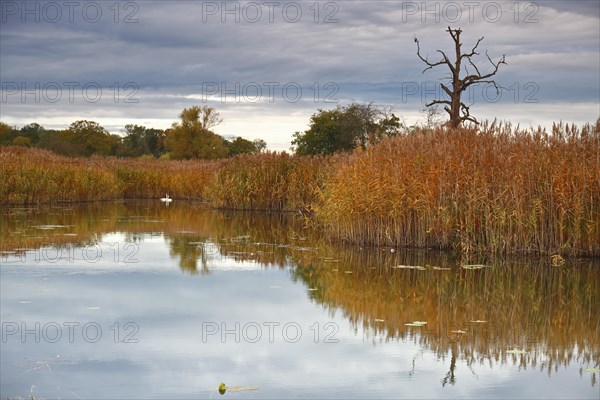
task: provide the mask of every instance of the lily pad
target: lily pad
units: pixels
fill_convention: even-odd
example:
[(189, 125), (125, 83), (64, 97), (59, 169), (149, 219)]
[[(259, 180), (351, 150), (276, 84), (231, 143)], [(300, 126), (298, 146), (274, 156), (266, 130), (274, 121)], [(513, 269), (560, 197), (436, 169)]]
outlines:
[(507, 354), (525, 354), (528, 352), (514, 348), (506, 351)]
[(405, 323), (405, 326), (420, 327), (424, 326), (428, 323), (424, 321), (414, 321), (410, 323)]
[(486, 268), (490, 268), (491, 266), (480, 264), (474, 264), (472, 265), (462, 265), (461, 268), (469, 270), (476, 270)]
[(585, 371), (586, 372), (596, 373), (600, 373), (600, 368), (586, 368)]
[(407, 269), (422, 270), (426, 270), (426, 268), (422, 266), (418, 266), (400, 265), (396, 265), (398, 266), (393, 266), (390, 268), (397, 269)]

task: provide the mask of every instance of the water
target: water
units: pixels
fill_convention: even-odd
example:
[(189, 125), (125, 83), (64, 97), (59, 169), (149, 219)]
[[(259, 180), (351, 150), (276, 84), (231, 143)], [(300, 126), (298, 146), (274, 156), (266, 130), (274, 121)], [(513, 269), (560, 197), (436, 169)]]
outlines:
[[(302, 219), (277, 214), (218, 212), (183, 203), (132, 202), (44, 208), (2, 208), (1, 224), (1, 397), (72, 398), (442, 398), (599, 398), (598, 365), (600, 361), (600, 324), (598, 313), (600, 286), (599, 261), (570, 260), (562, 267), (551, 267), (549, 260), (467, 260), (471, 264), (489, 265), (480, 269), (461, 269), (466, 260), (456, 260), (445, 253), (334, 246), (303, 225)], [(216, 389), (222, 381), (230, 388), (221, 396)], [(420, 266), (426, 269), (402, 268), (398, 266)]]

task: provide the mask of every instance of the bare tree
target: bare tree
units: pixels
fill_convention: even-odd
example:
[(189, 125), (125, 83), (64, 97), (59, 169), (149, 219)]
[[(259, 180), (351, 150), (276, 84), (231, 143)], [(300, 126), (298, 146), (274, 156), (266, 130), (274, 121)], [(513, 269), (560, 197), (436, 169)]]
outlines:
[[(452, 29), (448, 27), (447, 31), (451, 36), (455, 45), (456, 58), (453, 63), (443, 51), (437, 50), (442, 56), (440, 60), (436, 62), (430, 62), (427, 57), (424, 58), (421, 54), (418, 38), (413, 39), (417, 45), (417, 56), (428, 66), (421, 72), (423, 73), (434, 67), (442, 65), (447, 65), (451, 73), (452, 89), (448, 88), (444, 83), (440, 83), (441, 87), (451, 100), (435, 100), (425, 105), (428, 107), (438, 104), (444, 104), (444, 109), (450, 116), (448, 123), (450, 127), (455, 128), (459, 127), (464, 121), (468, 121), (479, 124), (476, 118), (470, 114), (470, 107), (460, 100), (463, 92), (473, 84), (482, 83), (492, 83), (498, 93), (500, 89), (496, 82), (488, 79), (496, 74), (501, 64), (506, 64), (505, 59), (505, 55), (497, 62), (492, 61), (487, 52), (485, 53), (493, 68), (492, 72), (482, 74), (479, 69), (472, 61), (472, 57), (478, 55), (477, 48), (484, 37), (480, 38), (469, 53), (463, 53), (461, 48), (462, 44), (460, 41), (461, 29)], [(469, 63), (464, 65), (466, 74), (462, 79), (460, 76), (464, 60)], [(469, 74), (468, 64), (475, 70)]]

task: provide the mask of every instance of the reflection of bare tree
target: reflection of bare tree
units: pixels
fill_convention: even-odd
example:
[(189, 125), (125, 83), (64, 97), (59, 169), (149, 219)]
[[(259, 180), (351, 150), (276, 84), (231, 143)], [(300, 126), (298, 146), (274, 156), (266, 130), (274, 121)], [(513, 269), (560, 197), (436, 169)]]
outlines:
[(457, 347), (456, 343), (453, 343), (451, 347), (451, 357), (449, 371), (446, 375), (442, 380), (442, 386), (444, 386), (449, 383), (449, 384), (454, 385), (456, 382), (455, 372), (456, 364), (457, 351)]

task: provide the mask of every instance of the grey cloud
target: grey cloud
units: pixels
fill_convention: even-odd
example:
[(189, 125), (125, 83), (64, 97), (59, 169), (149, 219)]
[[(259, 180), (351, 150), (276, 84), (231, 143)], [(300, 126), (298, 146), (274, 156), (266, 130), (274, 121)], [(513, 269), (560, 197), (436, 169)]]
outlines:
[[(80, 20), (70, 23), (21, 23), (13, 19), (2, 25), (0, 60), (2, 82), (26, 82), (28, 89), (36, 82), (97, 82), (105, 88), (117, 83), (133, 82), (140, 88), (138, 105), (103, 101), (95, 105), (83, 102), (46, 104), (23, 102), (13, 96), (3, 103), (1, 118), (11, 123), (23, 124), (41, 117), (39, 123), (68, 124), (75, 116), (98, 119), (115, 128), (129, 117), (132, 124), (147, 120), (165, 127), (175, 120), (182, 108), (198, 103), (204, 83), (224, 83), (229, 88), (254, 82), (298, 83), (305, 88), (316, 82), (321, 86), (331, 81), (339, 86), (338, 101), (370, 101), (394, 105), (408, 116), (419, 114), (424, 105), (418, 97), (403, 102), (402, 84), (435, 81), (448, 75), (442, 68), (421, 74), (424, 66), (417, 57), (413, 36), (418, 36), (424, 52), (435, 59), (437, 48), (451, 53), (451, 43), (445, 31), (448, 25), (463, 28), (464, 47), (472, 46), (482, 35), (480, 66), (488, 64), (483, 51), (487, 49), (494, 60), (506, 53), (508, 65), (501, 69), (496, 79), (504, 86), (534, 82), (540, 87), (540, 103), (551, 104), (575, 100), (594, 105), (599, 103), (600, 40), (597, 33), (600, 28), (596, 1), (538, 2), (534, 23), (523, 23), (529, 2), (521, 2), (518, 24), (510, 8), (514, 3), (480, 2), (473, 22), (469, 21), (462, 1), (463, 16), (457, 23), (448, 23), (452, 16), (442, 15), (437, 23), (431, 14), (424, 24), (418, 11), (409, 13), (407, 7), (421, 6), (421, 2), (359, 1), (330, 2), (339, 8), (324, 9), (327, 2), (319, 3), (319, 22), (314, 24), (311, 3), (301, 3), (304, 17), (297, 23), (287, 23), (277, 11), (271, 24), (264, 8), (262, 18), (257, 24), (246, 21), (221, 23), (219, 15), (203, 18), (201, 2), (138, 1), (137, 24), (114, 23), (108, 9), (104, 9), (106, 18), (95, 24)], [(309, 102), (307, 91), (301, 101), (292, 105), (280, 99), (253, 104), (243, 101), (223, 103), (212, 100), (212, 104), (232, 121), (251, 116), (247, 131), (264, 133), (268, 142), (278, 142), (304, 127), (291, 124), (302, 114), (305, 122), (317, 108), (330, 108), (336, 104)], [(289, 114), (289, 125), (284, 131), (264, 131), (265, 124), (257, 121)], [(502, 4), (503, 18), (494, 24), (482, 17), (481, 11), (488, 4)], [(324, 24), (321, 20), (333, 10), (338, 23)], [(598, 116), (583, 112), (576, 120), (593, 120)], [(510, 115), (503, 115), (498, 107), (498, 117), (510, 119)], [(449, 2), (439, 2), (441, 10)]]

